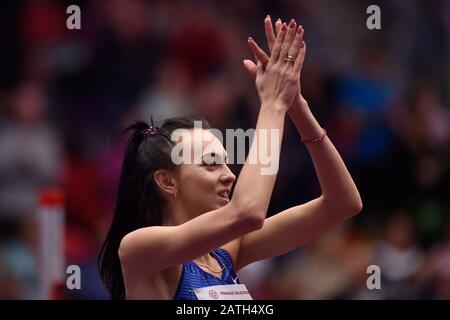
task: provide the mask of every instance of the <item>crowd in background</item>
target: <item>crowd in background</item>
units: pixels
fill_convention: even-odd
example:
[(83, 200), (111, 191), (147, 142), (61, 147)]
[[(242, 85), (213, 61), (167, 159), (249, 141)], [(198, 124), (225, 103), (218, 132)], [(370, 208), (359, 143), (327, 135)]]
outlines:
[[(136, 119), (159, 122), (168, 117), (194, 113), (204, 115), (214, 129), (255, 128), (259, 104), (254, 82), (243, 66), (242, 59), (253, 58), (245, 40), (250, 35), (266, 50), (263, 20), (267, 14), (287, 21), (293, 18), (304, 27), (308, 51), (302, 74), (302, 91), (312, 111), (342, 156), (359, 189), (364, 205), (363, 213), (292, 253), (253, 264), (240, 272), (241, 281), (246, 284), (255, 299), (450, 299), (450, 38), (450, 2), (445, 0), (424, 1), (416, 0), (374, 1), (381, 7), (381, 30), (368, 30), (366, 9), (373, 1), (292, 0), (274, 1), (199, 1), (90, 0), (77, 2), (81, 10), (81, 30), (68, 30), (66, 9), (73, 1), (31, 0), (2, 4), (1, 16), (0, 85), (0, 299), (38, 298), (36, 198), (40, 189), (46, 186), (57, 186), (64, 190), (66, 219), (65, 254), (67, 264), (78, 264), (82, 271), (82, 289), (67, 292), (70, 299), (99, 299), (108, 297), (97, 272), (98, 253), (112, 217), (125, 140), (120, 134), (124, 125)], [(320, 189), (312, 162), (293, 125), (287, 120), (278, 176), (267, 216), (320, 196)], [(368, 265), (378, 265), (381, 271), (381, 290), (369, 290), (366, 285)], [(231, 165), (234, 173), (239, 174), (240, 165)]]

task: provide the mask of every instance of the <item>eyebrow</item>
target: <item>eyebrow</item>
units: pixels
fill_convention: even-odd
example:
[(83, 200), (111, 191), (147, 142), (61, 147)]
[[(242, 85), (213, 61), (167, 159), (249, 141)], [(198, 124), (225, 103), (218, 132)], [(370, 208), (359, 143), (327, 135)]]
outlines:
[(225, 150), (225, 156), (224, 158), (222, 153), (215, 152), (213, 150), (212, 152), (208, 152), (201, 155), (201, 159), (202, 158), (206, 156), (211, 155), (214, 153), (215, 155), (215, 157), (218, 157), (221, 161), (223, 158), (224, 162), (223, 160), (224, 164), (228, 159), (229, 157), (227, 152)]

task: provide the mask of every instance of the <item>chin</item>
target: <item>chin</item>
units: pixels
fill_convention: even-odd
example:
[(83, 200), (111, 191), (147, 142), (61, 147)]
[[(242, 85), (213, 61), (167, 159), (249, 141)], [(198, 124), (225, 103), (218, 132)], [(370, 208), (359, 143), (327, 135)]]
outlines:
[(220, 208), (225, 206), (230, 202), (220, 202), (216, 204), (217, 207), (215, 208)]

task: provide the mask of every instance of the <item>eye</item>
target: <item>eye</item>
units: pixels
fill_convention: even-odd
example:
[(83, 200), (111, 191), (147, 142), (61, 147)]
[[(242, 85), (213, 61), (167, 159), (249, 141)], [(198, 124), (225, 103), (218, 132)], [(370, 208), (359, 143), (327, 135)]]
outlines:
[(215, 166), (217, 165), (217, 161), (215, 153), (213, 151), (213, 153), (203, 156), (203, 164), (207, 166)]

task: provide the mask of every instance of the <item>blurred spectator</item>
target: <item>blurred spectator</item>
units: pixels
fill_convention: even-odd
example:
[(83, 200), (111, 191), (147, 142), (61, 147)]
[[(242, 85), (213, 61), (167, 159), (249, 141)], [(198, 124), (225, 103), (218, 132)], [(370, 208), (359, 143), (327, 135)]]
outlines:
[(22, 216), (34, 213), (37, 192), (39, 188), (59, 182), (61, 172), (62, 150), (59, 138), (56, 131), (49, 123), (46, 117), (49, 102), (45, 90), (40, 83), (26, 81), (18, 85), (12, 96), (8, 117), (4, 119), (0, 132), (0, 218), (20, 219)]
[(180, 116), (184, 114), (190, 114), (196, 112), (192, 102), (191, 91), (193, 87), (192, 80), (192, 76), (186, 66), (181, 60), (167, 60), (162, 62), (159, 67), (156, 78), (155, 85), (151, 86), (141, 94), (141, 98), (138, 104), (137, 117), (151, 124), (151, 117), (157, 123), (167, 118), (172, 117)]
[(446, 174), (448, 174), (449, 168), (448, 161), (443, 161), (450, 158), (450, 112), (443, 104), (438, 92), (435, 84), (427, 81), (419, 84), (412, 94), (409, 104), (401, 108), (396, 114), (394, 130), (399, 137), (414, 156), (415, 160), (414, 166), (412, 174), (416, 184), (422, 188), (426, 189), (435, 187)]
[(423, 253), (417, 242), (413, 225), (408, 213), (404, 211), (397, 211), (387, 221), (383, 231), (383, 237), (377, 245), (373, 263), (381, 268), (382, 286), (381, 290), (375, 290), (376, 297), (382, 299), (415, 299), (419, 298), (419, 291), (417, 286), (412, 281), (417, 274), (423, 262)]
[[(37, 195), (40, 188), (59, 183), (61, 173), (62, 149), (58, 135), (47, 119), (48, 102), (47, 95), (41, 84), (31, 81), (25, 81), (19, 84), (12, 95), (7, 117), (5, 117), (0, 133), (0, 227), (4, 236), (0, 250), (0, 267), (3, 271), (2, 278), (6, 285), (0, 284), (6, 291), (2, 293), (7, 298), (37, 298), (37, 278), (34, 251), (36, 247), (37, 237), (28, 238), (24, 231), (31, 228), (35, 229), (34, 217), (36, 213)], [(13, 283), (17, 283), (17, 292), (11, 287)]]
[(345, 297), (351, 288), (352, 290), (355, 285), (359, 285), (365, 275), (365, 269), (368, 265), (371, 256), (370, 243), (355, 230), (348, 225), (343, 225), (331, 231), (331, 232), (294, 253), (290, 254), (291, 258), (284, 263), (284, 267), (277, 269), (281, 271), (273, 272), (272, 281), (276, 287), (276, 291), (279, 299), (336, 299)]
[(389, 66), (385, 51), (382, 47), (370, 46), (362, 50), (361, 57), (361, 66), (355, 74), (349, 74), (340, 79), (337, 87), (336, 98), (341, 107), (338, 113), (337, 131), (340, 125), (344, 127), (352, 126), (352, 134), (345, 137), (346, 143), (353, 141), (350, 148), (343, 150), (348, 156), (350, 162), (355, 164), (370, 165), (375, 163), (377, 164), (385, 158), (390, 151), (391, 143), (391, 135), (385, 119), (388, 107), (392, 97), (392, 88), (389, 82), (386, 71)]
[(447, 231), (445, 237), (442, 241), (435, 244), (433, 246), (428, 253), (423, 267), (417, 277), (420, 284), (422, 284), (423, 292), (423, 298), (450, 300), (450, 219), (447, 225)]

